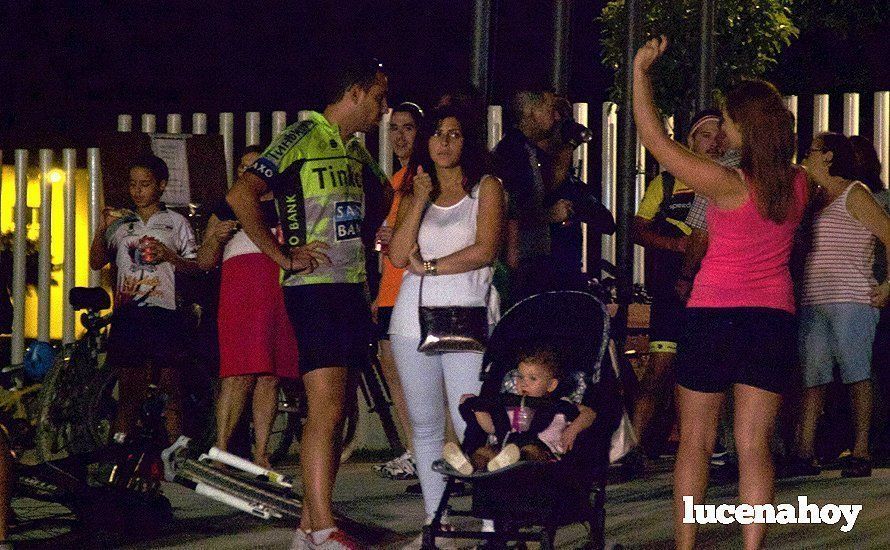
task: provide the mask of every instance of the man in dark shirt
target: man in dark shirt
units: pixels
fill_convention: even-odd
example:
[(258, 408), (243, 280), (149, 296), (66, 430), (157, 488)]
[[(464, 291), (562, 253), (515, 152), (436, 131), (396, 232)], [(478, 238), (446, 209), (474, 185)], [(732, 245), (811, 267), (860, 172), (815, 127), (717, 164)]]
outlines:
[(559, 106), (568, 102), (549, 91), (524, 90), (516, 93), (511, 106), (515, 123), (495, 149), (495, 174), (503, 180), (508, 197), (505, 261), (511, 272), (510, 298), (515, 301), (536, 292), (558, 288), (571, 288), (580, 285), (581, 261), (581, 235), (578, 221), (597, 224), (596, 230), (614, 232), (614, 223), (610, 215), (585, 188), (585, 184), (571, 173), (571, 157), (574, 146), (566, 143), (560, 132), (561, 125), (572, 116)]

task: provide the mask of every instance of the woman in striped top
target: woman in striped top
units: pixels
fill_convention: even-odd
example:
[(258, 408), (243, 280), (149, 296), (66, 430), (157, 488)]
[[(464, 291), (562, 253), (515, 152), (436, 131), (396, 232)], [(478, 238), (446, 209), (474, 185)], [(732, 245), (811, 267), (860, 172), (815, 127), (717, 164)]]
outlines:
[(886, 245), (890, 240), (890, 218), (861, 181), (854, 181), (854, 151), (849, 139), (841, 134), (824, 133), (815, 137), (803, 163), (813, 180), (824, 190), (825, 206), (813, 219), (812, 248), (806, 260), (800, 304), (799, 348), (804, 369), (805, 390), (799, 430), (798, 455), (792, 466), (795, 474), (816, 474), (819, 470), (813, 461), (816, 425), (822, 410), (826, 385), (833, 381), (833, 367), (837, 365), (843, 382), (849, 389), (854, 418), (855, 442), (851, 456), (841, 472), (844, 477), (863, 477), (871, 474), (868, 438), (872, 408), (871, 354), (880, 308), (886, 303), (890, 292), (890, 281), (876, 281), (873, 272), (874, 245), (876, 236)]

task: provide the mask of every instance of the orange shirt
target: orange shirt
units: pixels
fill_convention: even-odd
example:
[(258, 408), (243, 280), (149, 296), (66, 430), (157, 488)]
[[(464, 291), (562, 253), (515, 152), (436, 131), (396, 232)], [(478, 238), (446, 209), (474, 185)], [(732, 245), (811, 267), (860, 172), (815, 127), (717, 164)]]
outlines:
[[(383, 268), (377, 301), (379, 307), (394, 307), (401, 283), (404, 270), (395, 268), (390, 261), (388, 256), (384, 255), (382, 260)], [(404, 166), (392, 176), (392, 185), (395, 192), (391, 208), (385, 222), (388, 227), (394, 227), (396, 220), (400, 199), (402, 195), (399, 191), (405, 179), (407, 170)]]

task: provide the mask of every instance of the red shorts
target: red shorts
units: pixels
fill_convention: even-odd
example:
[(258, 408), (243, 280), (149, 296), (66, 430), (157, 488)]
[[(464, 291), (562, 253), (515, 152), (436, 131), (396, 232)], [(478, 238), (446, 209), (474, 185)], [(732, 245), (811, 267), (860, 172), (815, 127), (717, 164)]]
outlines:
[(284, 304), (282, 288), (279, 283), (279, 266), (263, 253), (252, 253), (235, 256), (223, 262), (222, 268), (218, 317), (218, 326), (220, 357), (220, 377), (244, 375), (269, 374), (281, 377), (294, 378), (298, 376), (298, 359), (297, 342)]

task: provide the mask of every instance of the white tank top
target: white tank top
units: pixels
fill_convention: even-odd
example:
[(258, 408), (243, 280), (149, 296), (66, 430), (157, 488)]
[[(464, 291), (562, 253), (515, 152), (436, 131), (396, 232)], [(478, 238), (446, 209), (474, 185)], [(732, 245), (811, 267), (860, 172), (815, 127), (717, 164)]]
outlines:
[(224, 262), (233, 257), (246, 254), (258, 253), (262, 253), (260, 250), (247, 235), (243, 230), (238, 230), (226, 244), (223, 251), (222, 261)]
[[(432, 204), (426, 211), (419, 230), (418, 241), (421, 256), (426, 260), (442, 258), (465, 248), (475, 243), (477, 226), (479, 184), (469, 194), (451, 207), (443, 207)], [(499, 299), (496, 290), (491, 285), (493, 269), (490, 265), (475, 270), (456, 274), (425, 277), (423, 292), (423, 304), (434, 306), (482, 306), (487, 304), (489, 312), (489, 323), (493, 325), (499, 318)], [(405, 270), (402, 282), (390, 322), (389, 332), (400, 336), (421, 338), (418, 315), (418, 295), (421, 277)]]

